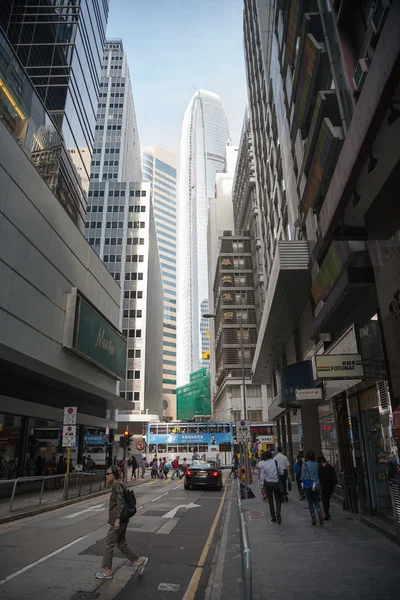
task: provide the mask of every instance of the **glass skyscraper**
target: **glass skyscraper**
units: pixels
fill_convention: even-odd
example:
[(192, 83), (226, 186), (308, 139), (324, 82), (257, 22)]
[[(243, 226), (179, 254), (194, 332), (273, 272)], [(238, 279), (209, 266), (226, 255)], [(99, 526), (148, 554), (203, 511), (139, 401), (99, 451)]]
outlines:
[(164, 292), (163, 339), (163, 415), (165, 419), (176, 420), (176, 339), (177, 293), (176, 242), (176, 157), (158, 146), (153, 146), (145, 149), (143, 153), (143, 179), (151, 183), (153, 205)]
[(208, 322), (200, 316), (209, 310), (208, 301), (207, 217), (210, 198), (214, 196), (215, 174), (224, 169), (225, 159), (225, 149), (230, 138), (228, 122), (225, 110), (219, 96), (212, 92), (204, 90), (198, 90), (191, 99), (184, 116), (180, 152), (178, 206), (178, 357), (178, 373), (177, 378), (179, 386), (186, 384), (189, 380), (190, 373), (209, 363), (203, 357), (204, 353), (209, 349)]
[[(82, 228), (85, 216), (91, 157), (92, 152), (105, 37), (110, 0), (17, 0), (1, 0), (0, 5), (0, 24), (22, 63), (45, 106), (62, 136), (75, 166), (71, 168), (61, 164), (65, 179), (69, 179), (70, 199), (65, 206), (72, 219)], [(42, 161), (47, 158), (40, 155), (37, 159)]]

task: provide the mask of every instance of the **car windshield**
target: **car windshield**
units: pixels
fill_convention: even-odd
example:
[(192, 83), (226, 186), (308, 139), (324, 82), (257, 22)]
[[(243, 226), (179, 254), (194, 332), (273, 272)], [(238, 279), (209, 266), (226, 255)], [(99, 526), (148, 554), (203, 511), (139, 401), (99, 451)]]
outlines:
[(194, 461), (192, 466), (195, 467), (199, 467), (205, 469), (210, 468), (214, 468), (214, 466), (212, 463), (205, 461)]

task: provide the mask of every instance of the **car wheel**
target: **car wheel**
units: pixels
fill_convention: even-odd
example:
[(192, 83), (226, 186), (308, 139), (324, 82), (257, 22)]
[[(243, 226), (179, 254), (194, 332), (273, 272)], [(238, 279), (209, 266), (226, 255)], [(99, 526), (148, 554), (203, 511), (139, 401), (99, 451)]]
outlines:
[(191, 489), (190, 488), (190, 486), (185, 483), (184, 485), (184, 489), (187, 490)]

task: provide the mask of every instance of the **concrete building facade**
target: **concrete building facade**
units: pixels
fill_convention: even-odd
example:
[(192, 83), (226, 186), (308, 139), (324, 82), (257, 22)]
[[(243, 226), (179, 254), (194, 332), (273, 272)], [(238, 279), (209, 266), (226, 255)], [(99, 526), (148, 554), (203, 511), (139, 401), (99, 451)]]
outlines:
[(144, 180), (149, 181), (151, 185), (153, 207), (161, 266), (164, 295), (163, 353), (163, 419), (176, 421), (176, 364), (177, 314), (177, 253), (176, 240), (177, 235), (176, 226), (176, 157), (158, 146), (153, 146), (145, 149), (143, 153), (143, 174)]

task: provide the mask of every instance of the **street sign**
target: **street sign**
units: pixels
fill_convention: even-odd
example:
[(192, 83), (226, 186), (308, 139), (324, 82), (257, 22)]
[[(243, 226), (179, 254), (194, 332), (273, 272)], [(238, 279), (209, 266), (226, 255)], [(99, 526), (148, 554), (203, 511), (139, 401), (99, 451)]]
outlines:
[(76, 447), (76, 426), (67, 425), (63, 425), (63, 433), (62, 446), (65, 447)]
[(136, 443), (136, 447), (138, 451), (143, 451), (145, 447), (145, 443), (143, 441), (139, 441)]
[(77, 407), (64, 407), (64, 411), (63, 422), (64, 425), (76, 425), (77, 411)]
[(236, 439), (237, 443), (247, 443), (251, 441), (250, 423), (249, 420), (239, 420), (241, 421), (236, 421)]
[(297, 389), (295, 390), (296, 400), (309, 400), (322, 399), (322, 389), (320, 388), (308, 388), (304, 389)]

